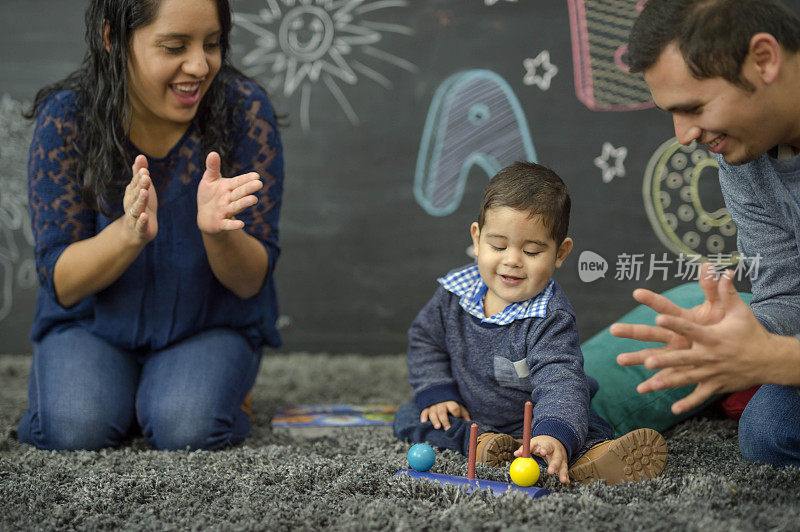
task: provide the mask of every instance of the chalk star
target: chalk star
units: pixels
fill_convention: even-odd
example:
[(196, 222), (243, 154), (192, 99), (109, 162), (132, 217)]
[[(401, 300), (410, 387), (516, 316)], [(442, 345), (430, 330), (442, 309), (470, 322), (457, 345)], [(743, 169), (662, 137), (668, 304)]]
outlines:
[[(527, 85), (537, 85), (541, 90), (545, 91), (549, 89), (553, 78), (558, 72), (558, 68), (550, 62), (550, 58), (549, 51), (544, 50), (535, 58), (528, 58), (523, 61), (523, 65), (527, 71), (523, 79), (523, 83)], [(544, 72), (540, 75), (538, 72), (540, 68)]]
[[(603, 145), (602, 154), (594, 159), (594, 165), (602, 170), (602, 178), (604, 183), (609, 183), (614, 177), (625, 177), (625, 171), (624, 162), (628, 151), (626, 147), (614, 148), (611, 143), (605, 142)], [(613, 165), (609, 163), (611, 158), (615, 159)]]

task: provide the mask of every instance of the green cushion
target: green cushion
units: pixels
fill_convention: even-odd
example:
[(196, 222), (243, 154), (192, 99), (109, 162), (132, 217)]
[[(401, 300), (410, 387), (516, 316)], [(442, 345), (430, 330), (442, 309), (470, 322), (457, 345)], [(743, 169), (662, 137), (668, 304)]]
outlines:
[[(695, 385), (643, 394), (636, 392), (636, 386), (654, 374), (656, 370), (648, 370), (641, 365), (624, 367), (617, 364), (616, 358), (619, 353), (636, 351), (650, 347), (657, 347), (664, 344), (644, 342), (614, 337), (606, 328), (582, 344), (585, 372), (599, 381), (599, 390), (591, 402), (592, 409), (612, 425), (618, 436), (638, 428), (646, 427), (662, 431), (696, 413), (718, 397), (711, 398), (704, 404), (690, 411), (675, 416), (670, 409), (672, 404), (692, 391)], [(683, 308), (690, 308), (702, 303), (706, 299), (698, 283), (686, 283), (661, 294)], [(622, 323), (653, 324), (657, 313), (641, 304), (617, 321)], [(748, 293), (741, 293), (742, 298), (749, 303), (752, 296)]]

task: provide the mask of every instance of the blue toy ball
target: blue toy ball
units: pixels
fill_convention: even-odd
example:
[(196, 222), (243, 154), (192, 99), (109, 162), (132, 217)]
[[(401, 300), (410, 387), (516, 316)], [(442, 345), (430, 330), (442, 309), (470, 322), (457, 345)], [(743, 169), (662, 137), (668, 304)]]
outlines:
[(414, 470), (422, 472), (429, 470), (435, 462), (435, 453), (432, 447), (425, 443), (413, 445), (410, 449), (407, 456), (409, 466)]

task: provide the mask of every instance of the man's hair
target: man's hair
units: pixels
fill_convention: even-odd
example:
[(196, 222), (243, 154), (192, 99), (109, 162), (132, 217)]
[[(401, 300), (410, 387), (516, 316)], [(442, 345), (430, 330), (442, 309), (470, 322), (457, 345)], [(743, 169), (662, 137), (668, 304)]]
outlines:
[(568, 190), (561, 178), (553, 171), (539, 164), (520, 161), (500, 170), (489, 182), (484, 191), (478, 219), (479, 228), (483, 228), (487, 210), (496, 207), (507, 207), (528, 212), (530, 217), (539, 216), (558, 246), (564, 241), (568, 232), (571, 202)]
[(754, 34), (764, 32), (771, 34), (783, 48), (791, 52), (800, 51), (800, 18), (778, 0), (649, 0), (630, 31), (627, 60), (632, 72), (643, 72), (653, 66), (668, 45), (675, 43), (680, 51), (692, 75), (698, 79), (720, 77), (748, 91), (752, 91), (755, 87), (742, 76), (742, 66), (749, 51), (750, 41)]

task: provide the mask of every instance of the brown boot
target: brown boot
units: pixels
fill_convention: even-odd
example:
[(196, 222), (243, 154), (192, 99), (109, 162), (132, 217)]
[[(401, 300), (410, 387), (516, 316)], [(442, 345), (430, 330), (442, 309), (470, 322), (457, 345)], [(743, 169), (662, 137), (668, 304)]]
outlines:
[(637, 429), (619, 438), (602, 442), (593, 446), (573, 464), (569, 471), (570, 478), (576, 482), (588, 483), (592, 480), (605, 480), (609, 486), (622, 482), (637, 482), (659, 476), (665, 467), (667, 455), (667, 448), (665, 440), (657, 431), (650, 429)]
[(247, 414), (251, 421), (253, 421), (254, 417), (252, 409), (252, 392), (249, 392), (245, 398), (243, 403), (240, 408)]
[(476, 454), (476, 461), (484, 463), (488, 466), (495, 467), (502, 466), (514, 460), (514, 452), (520, 447), (520, 443), (509, 435), (498, 433), (487, 432), (479, 435), (477, 439)]

